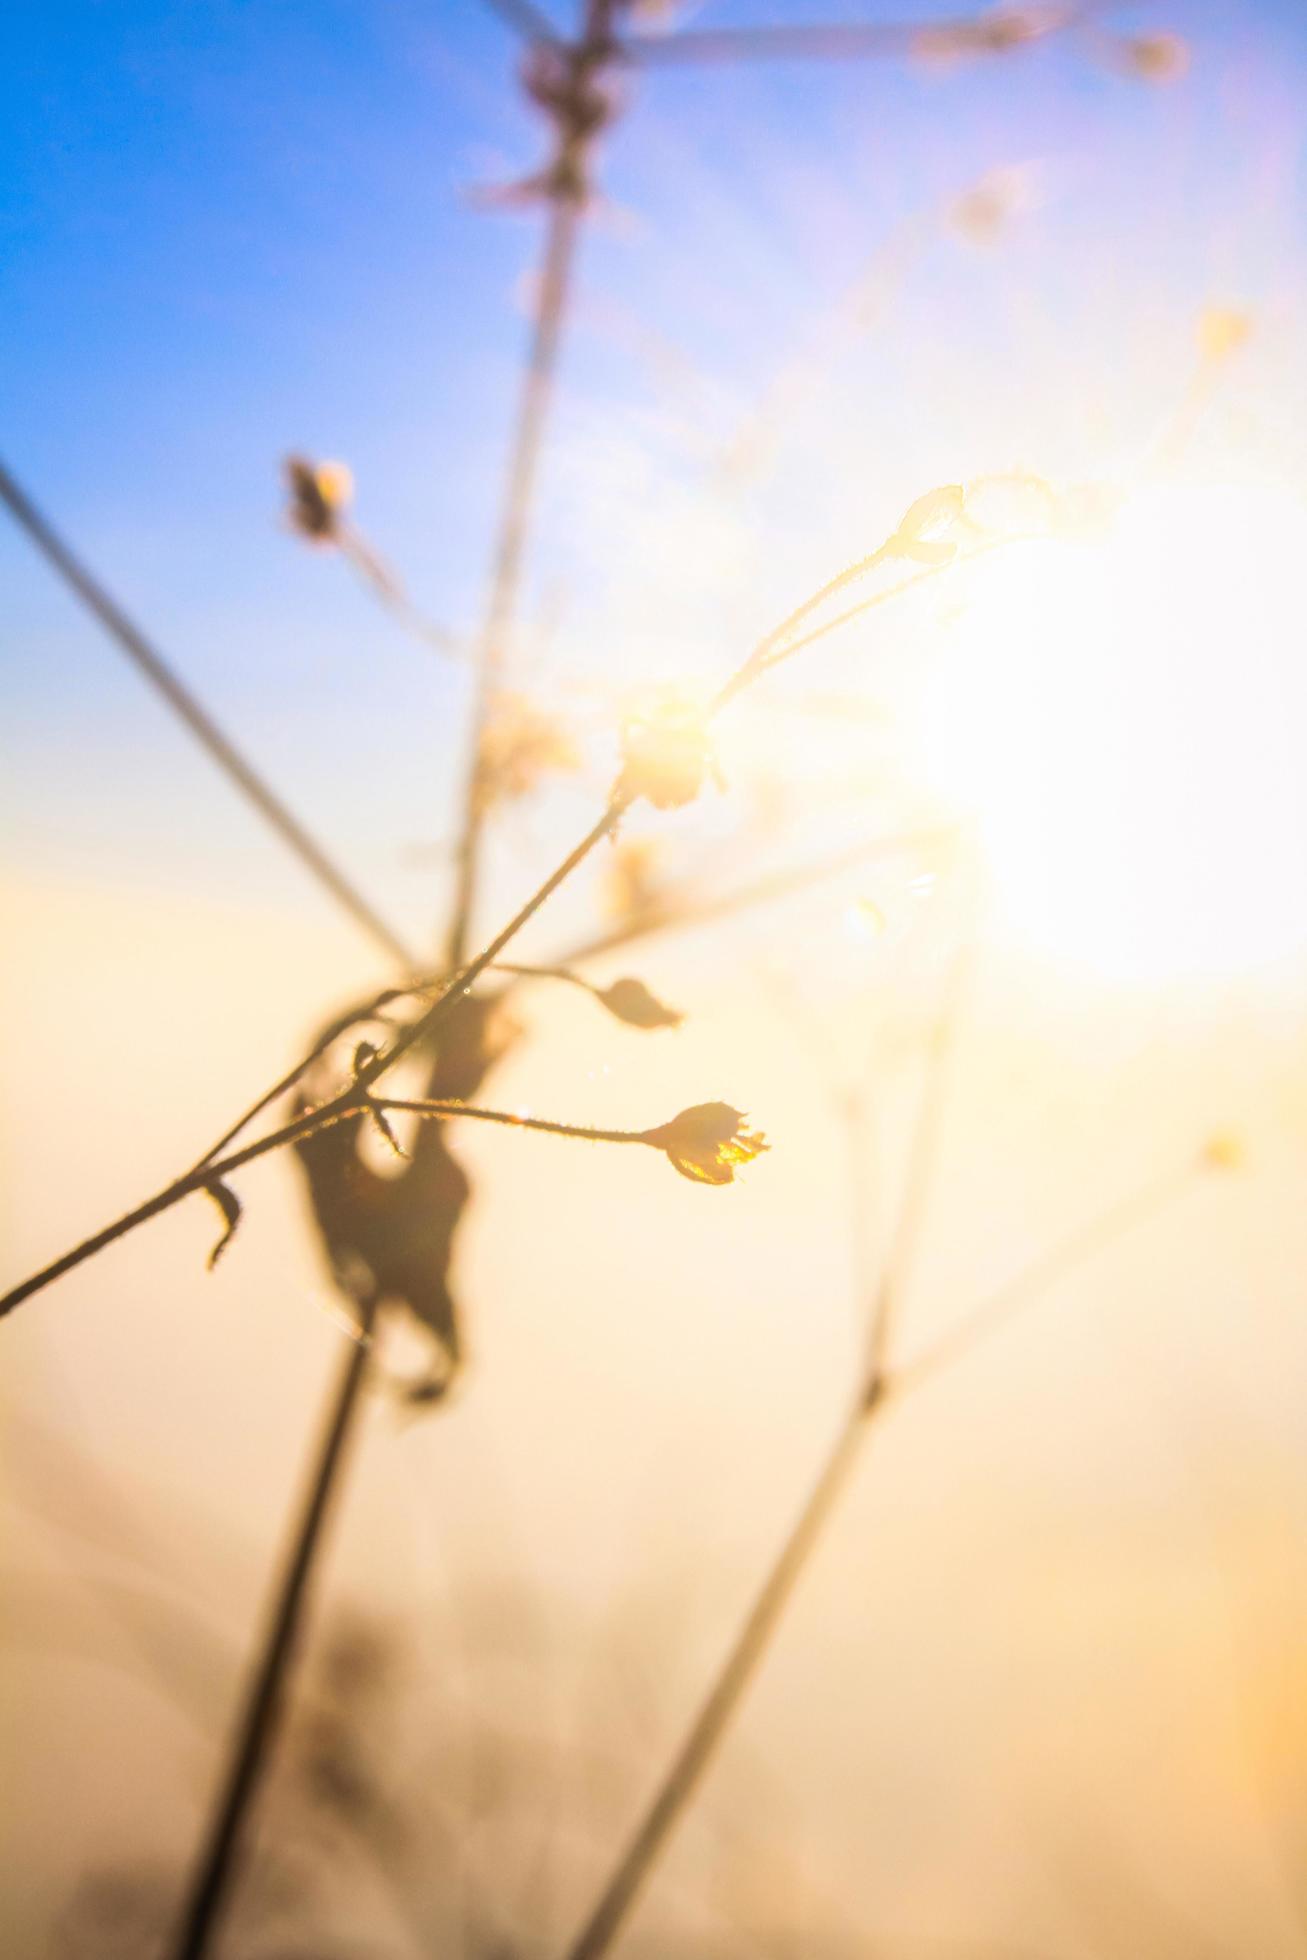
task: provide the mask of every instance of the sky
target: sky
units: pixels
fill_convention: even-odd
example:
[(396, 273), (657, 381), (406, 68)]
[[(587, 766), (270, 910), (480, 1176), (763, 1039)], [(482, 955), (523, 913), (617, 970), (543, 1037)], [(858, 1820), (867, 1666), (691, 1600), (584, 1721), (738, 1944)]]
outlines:
[[(0, 386), (8, 466), (286, 793), (416, 931), (430, 900), (401, 855), (445, 830), (465, 682), (404, 643), (335, 565), (297, 547), (279, 522), (278, 460), (291, 448), (345, 457), (357, 476), (359, 521), (435, 619), (471, 633), (482, 604), (540, 218), (478, 209), (469, 193), (531, 171), (545, 136), (514, 85), (514, 38), (480, 7), (16, 6), (3, 23)], [(603, 201), (587, 236), (524, 613), (552, 620), (575, 668), (721, 672), (741, 638), (822, 578), (928, 483), (1013, 464), (1077, 473), (1142, 441), (1188, 362), (1195, 312), (1215, 298), (1259, 310), (1254, 401), (1276, 404), (1254, 434), (1253, 467), (1274, 478), (1292, 471), (1303, 414), (1298, 338), (1305, 203), (1302, 102), (1307, 22), (1292, 6), (1121, 14), (1125, 26), (1173, 25), (1197, 51), (1182, 87), (1152, 90), (1111, 71), (1072, 39), (941, 74), (876, 63), (667, 71), (638, 79), (602, 160)], [(222, 888), (296, 902), (229, 796), (8, 526), (3, 531), (6, 714), (21, 733), (9, 788), (13, 856), (131, 877), (151, 855), (180, 877), (198, 849)], [(819, 401), (768, 479), (705, 515), (702, 474), (794, 361), (824, 347), (824, 324), (865, 268), (911, 260), (871, 339), (855, 334), (834, 367), (838, 409)], [(1018, 168), (1030, 206), (1002, 255), (903, 231), (997, 167)], [(724, 5), (700, 11), (708, 25), (755, 17)]]
[[(885, 1433), (705, 1808), (678, 1850), (631, 1954), (707, 1949), (734, 1821), (799, 1851), (814, 1921), (942, 1939), (982, 1928), (1076, 1959), (1090, 1951), (1047, 1821), (1112, 1856), (1108, 1818), (1153, 1879), (1248, 1952), (1300, 1951), (1261, 1805), (1300, 1803), (1272, 1649), (1307, 1613), (1291, 1575), (1304, 1512), (1301, 945), (1273, 979), (1123, 986), (1090, 961), (1033, 972), (1015, 937), (984, 946), (907, 1333), (915, 1350), (981, 1294), (1105, 1205), (1178, 1174), (1178, 1197)], [(584, 241), (512, 671), (564, 700), (585, 734), (584, 772), (502, 824), (484, 902), (490, 924), (552, 865), (611, 781), (613, 695), (633, 683), (719, 680), (760, 630), (887, 531), (922, 489), (1020, 467), (1075, 481), (1136, 468), (1185, 400), (1203, 308), (1246, 308), (1255, 334), (1194, 435), (1180, 486), (1202, 521), (1130, 536), (1113, 576), (1151, 579), (1146, 637), (1203, 649), (1171, 698), (1291, 700), (1307, 445), (1307, 13), (1297, 4), (1154, 3), (1110, 18), (1184, 36), (1192, 67), (1171, 87), (1146, 87), (1069, 40), (946, 73), (874, 64), (658, 72), (631, 82)], [(290, 448), (349, 461), (359, 523), (431, 615), (464, 635), (479, 621), (540, 231), (539, 213), (480, 209), (471, 194), (537, 168), (546, 135), (519, 97), (513, 36), (476, 4), (45, 4), (0, 20), (0, 456), (206, 702), (405, 932), (434, 945), (467, 698), (466, 672), (407, 639), (338, 563), (287, 532), (277, 470)], [(474, 1366), (449, 1419), (405, 1425), (377, 1399), (326, 1597), (392, 1616), (423, 1658), (437, 1752), (506, 1718), (541, 1720), (565, 1758), (546, 1794), (566, 1821), (548, 1930), (561, 1939), (736, 1620), (842, 1406), (865, 1301), (848, 1229), (881, 1246), (897, 1197), (941, 957), (915, 861), (841, 883), (725, 937), (650, 943), (637, 971), (688, 1016), (668, 1040), (597, 1023), (575, 989), (523, 999), (533, 1036), (494, 1079), (503, 1101), (616, 1124), (721, 1094), (748, 1108), (774, 1146), (729, 1193), (701, 1192), (664, 1169), (496, 1133), (458, 1139), (478, 1189), (459, 1247)], [(202, 1270), (213, 1220), (183, 1207), (6, 1324), (16, 1688), (6, 1715), (29, 1800), (9, 1837), (13, 1926), (36, 1954), (90, 1864), (164, 1861), (174, 1887), (212, 1778), (221, 1723), (340, 1328), (290, 1175), (268, 1166), (218, 1273)], [(323, 1013), (387, 976), (0, 515), (0, 708), (7, 736), (0, 890), (15, 948), (4, 972), (6, 1270), (26, 1271), (166, 1177), (294, 1055)], [(848, 793), (871, 830), (917, 810), (874, 723), (908, 651), (932, 660), (953, 624), (923, 604), (894, 631), (837, 638), (722, 729), (727, 792), (660, 822), (672, 870), (738, 869), (754, 831), (782, 858), (839, 841)], [(113, 1598), (114, 1553), (144, 1523), (148, 1596), (185, 1598), (219, 1635), (219, 1689), (195, 1716), (146, 1670)], [(1090, 558), (1022, 625), (1024, 658), (1055, 638), (1104, 726), (1092, 630), (1115, 631)], [(948, 206), (996, 169), (1018, 187), (1016, 217), (994, 246), (957, 234)], [(541, 1793), (525, 1776), (479, 1849), (526, 1884)], [(1213, 1186), (1191, 1176), (1195, 1145), (1219, 1122), (1249, 1136), (1249, 1174)], [(869, 1054), (873, 1176), (856, 1186), (839, 1101)], [(830, 17), (823, 0), (704, 0), (694, 25)], [(575, 1738), (613, 1745), (621, 1771), (605, 1796), (567, 1782)], [(993, 651), (1011, 587), (978, 582), (961, 645)], [(848, 903), (873, 898), (887, 929), (870, 951), (842, 932)], [(479, 1654), (471, 1627), (483, 1591), (519, 1637)], [(1146, 652), (1137, 617), (1102, 667), (1123, 688)], [(537, 944), (594, 923), (585, 885)], [(768, 772), (801, 787), (768, 833)], [(847, 705), (815, 740), (806, 695)]]

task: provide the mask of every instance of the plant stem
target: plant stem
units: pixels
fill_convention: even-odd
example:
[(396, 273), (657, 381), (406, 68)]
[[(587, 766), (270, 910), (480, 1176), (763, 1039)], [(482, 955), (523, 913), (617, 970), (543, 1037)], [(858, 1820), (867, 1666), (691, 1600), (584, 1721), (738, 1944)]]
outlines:
[[(390, 1069), (400, 1057), (431, 1034), (537, 912), (602, 841), (615, 833), (633, 798), (616, 789), (600, 817), (475, 959), (457, 969), (457, 976), (421, 1017), (399, 1032), (389, 1048), (378, 1051), (357, 1073), (355, 1087), (364, 1091)], [(67, 1253), (0, 1299), (0, 1317), (96, 1252), (204, 1183), (204, 1176), (192, 1172), (146, 1204)], [(294, 1128), (288, 1128), (224, 1163), (230, 1168), (294, 1138)], [(753, 681), (761, 671), (751, 655), (737, 672), (737, 680)], [(719, 698), (720, 706), (738, 690), (730, 682)], [(223, 1166), (209, 1167), (215, 1176)]]
[(276, 1733), (286, 1684), (308, 1601), (310, 1580), (342, 1474), (368, 1372), (375, 1304), (364, 1308), (358, 1337), (349, 1342), (325, 1422), (300, 1518), (287, 1551), (269, 1624), (253, 1674), (220, 1795), (184, 1908), (173, 1954), (175, 1960), (201, 1960), (209, 1952), (234, 1875), (252, 1803)]
[(1049, 1288), (1138, 1225), (1148, 1221), (1190, 1186), (1196, 1171), (1192, 1162), (1157, 1178), (1066, 1235), (978, 1303), (922, 1353), (897, 1367), (887, 1385), (895, 1400), (946, 1371), (1005, 1324), (1020, 1308), (1045, 1294)]
[(970, 971), (974, 927), (963, 936), (944, 989), (928, 1061), (928, 1072), (911, 1146), (906, 1188), (893, 1243), (871, 1310), (866, 1364), (858, 1389), (830, 1447), (813, 1489), (770, 1569), (684, 1739), (580, 1934), (568, 1951), (568, 1960), (596, 1960), (608, 1951), (731, 1724), (856, 1463), (864, 1433), (886, 1397), (886, 1355), (894, 1314), (917, 1245), (931, 1173), (936, 1159), (953, 1038), (962, 1003), (963, 984)]
[(590, 1141), (625, 1143), (647, 1140), (644, 1133), (574, 1125), (452, 1101), (373, 1098), (365, 1091), (361, 1073), (355, 1084), (340, 1095), (224, 1157), (210, 1157), (159, 1192), (48, 1265), (0, 1299), (0, 1318), (8, 1314), (27, 1298), (143, 1224), (190, 1196), (223, 1181), (229, 1174), (286, 1145), (373, 1108), (409, 1112), (440, 1120), (470, 1119)]
[(686, 1808), (717, 1749), (760, 1662), (854, 1464), (865, 1421), (861, 1398), (842, 1426), (804, 1506), (733, 1641), (731, 1649), (586, 1924), (568, 1950), (568, 1960), (594, 1960), (607, 1953), (656, 1862), (675, 1823)]
[(534, 328), (516, 426), (501, 525), (494, 558), (486, 621), (478, 652), (476, 690), (469, 733), (462, 831), (456, 853), (456, 890), (446, 945), (447, 963), (455, 968), (463, 964), (472, 920), (484, 816), (480, 777), (482, 739), (504, 665), (505, 641), (513, 622), (543, 433), (552, 392), (561, 329), (580, 216), (575, 198), (555, 197), (550, 213)]
[[(1158, 1178), (1073, 1231), (974, 1306), (954, 1328), (916, 1360), (890, 1373), (884, 1358), (887, 1288), (884, 1282), (873, 1320), (869, 1356), (862, 1384), (833, 1439), (809, 1497), (782, 1546), (686, 1736), (579, 1936), (568, 1950), (567, 1960), (595, 1960), (609, 1950), (729, 1727), (857, 1463), (865, 1436), (884, 1411), (952, 1367), (1014, 1313), (1160, 1211), (1192, 1183), (1198, 1159)], [(921, 1207), (924, 1169), (910, 1182), (909, 1199), (901, 1213), (891, 1270), (910, 1259)], [(926, 1167), (936, 1146), (930, 1138), (938, 1123), (939, 1094), (929, 1095), (917, 1127), (916, 1163)], [(970, 961), (969, 948), (954, 973), (953, 998)]]
[(413, 954), (272, 790), (159, 653), (55, 531), (10, 473), (0, 464), (0, 498), (49, 563), (118, 646), (163, 698), (222, 770), (319, 883), (366, 934), (406, 970), (414, 966)]
[(1029, 1303), (1137, 1225), (1148, 1220), (1191, 1183), (1195, 1171), (1189, 1166), (1155, 1181), (1071, 1233), (968, 1312), (953, 1332), (915, 1361), (892, 1373), (868, 1374), (829, 1447), (813, 1489), (774, 1562), (682, 1744), (581, 1933), (568, 1950), (568, 1960), (595, 1960), (608, 1951), (731, 1723), (859, 1458), (862, 1444), (877, 1417), (960, 1360), (1020, 1306)]
[(354, 525), (342, 524), (337, 532), (337, 544), (342, 554), (372, 594), (408, 632), (427, 646), (446, 656), (458, 657), (462, 650), (453, 634), (425, 616), (412, 601), (404, 587), (359, 530)]
[(624, 921), (566, 951), (562, 964), (569, 965), (616, 950), (652, 935), (696, 928), (777, 900), (804, 893), (822, 882), (875, 859), (929, 850), (956, 842), (956, 830), (938, 829), (869, 839), (801, 868), (776, 872), (724, 892), (704, 894), (674, 886), (653, 894), (648, 906)]
[(647, 1132), (589, 1127), (505, 1111), (495, 1111), (462, 1105), (442, 1106), (430, 1101), (378, 1098), (374, 1105), (386, 1111), (410, 1112), (426, 1116), (471, 1116), (480, 1120), (578, 1140), (621, 1144), (649, 1142)]

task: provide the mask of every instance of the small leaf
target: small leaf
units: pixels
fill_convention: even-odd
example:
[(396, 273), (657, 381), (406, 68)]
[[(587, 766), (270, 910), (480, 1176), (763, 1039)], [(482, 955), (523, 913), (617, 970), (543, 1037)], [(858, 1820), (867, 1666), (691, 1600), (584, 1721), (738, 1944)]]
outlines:
[(597, 993), (597, 997), (614, 1016), (628, 1025), (643, 1029), (673, 1028), (681, 1024), (685, 1016), (659, 1001), (639, 979), (623, 977)]
[(224, 1230), (208, 1256), (207, 1269), (212, 1270), (234, 1235), (242, 1216), (243, 1208), (240, 1201), (229, 1187), (218, 1178), (203, 1187), (206, 1193), (218, 1207), (224, 1219)]

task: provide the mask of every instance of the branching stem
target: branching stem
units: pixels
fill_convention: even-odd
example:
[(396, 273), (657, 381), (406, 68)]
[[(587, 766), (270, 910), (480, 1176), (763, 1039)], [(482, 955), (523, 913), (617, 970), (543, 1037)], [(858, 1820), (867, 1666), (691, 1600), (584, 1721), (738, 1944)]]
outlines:
[[(618, 788), (596, 822), (480, 953), (463, 967), (424, 1013), (399, 1032), (389, 1046), (376, 1052), (357, 1072), (354, 1089), (367, 1091), (406, 1053), (430, 1036), (481, 976), (495, 965), (516, 936), (602, 841), (614, 835), (633, 798)], [(221, 1163), (206, 1161), (143, 1205), (61, 1256), (0, 1299), (0, 1318), (47, 1285), (216, 1176), (291, 1141), (302, 1132), (292, 1124)], [(770, 649), (826, 597), (859, 576), (885, 552), (885, 547), (839, 574), (755, 647), (720, 694), (710, 713), (715, 713), (744, 687), (759, 678)], [(321, 1121), (337, 1120), (357, 1108), (347, 1095), (324, 1108), (335, 1113), (321, 1116)], [(930, 567), (905, 584), (915, 584), (947, 567)], [(881, 594), (854, 610), (882, 602), (893, 594)], [(293, 1082), (307, 1064), (301, 1064), (283, 1082)], [(275, 1090), (261, 1098), (254, 1111), (271, 1101)], [(227, 1135), (233, 1135), (249, 1120), (247, 1114)]]
[(299, 1116), (265, 1136), (226, 1155), (205, 1157), (195, 1168), (54, 1261), (0, 1299), (0, 1318), (9, 1313), (34, 1293), (190, 1195), (206, 1189), (262, 1157), (339, 1122), (367, 1113), (369, 1109), (414, 1113), (439, 1121), (464, 1118), (590, 1141), (619, 1143), (647, 1141), (642, 1132), (597, 1129), (449, 1101), (423, 1101), (374, 1097), (362, 1087), (362, 1073), (354, 1085), (335, 1098)]
[(341, 1478), (369, 1370), (374, 1303), (363, 1307), (358, 1337), (348, 1343), (328, 1412), (300, 1518), (290, 1542), (288, 1559), (242, 1714), (226, 1776), (181, 1917), (173, 1960), (203, 1960), (219, 1927), (239, 1852), (243, 1827), (276, 1734), (287, 1678), (304, 1617), (315, 1560)]

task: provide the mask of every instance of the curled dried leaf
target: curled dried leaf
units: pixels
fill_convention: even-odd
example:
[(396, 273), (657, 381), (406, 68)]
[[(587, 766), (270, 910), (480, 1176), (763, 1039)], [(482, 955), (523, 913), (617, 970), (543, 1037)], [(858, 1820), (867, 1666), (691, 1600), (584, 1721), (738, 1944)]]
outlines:
[(720, 1101), (689, 1107), (666, 1124), (643, 1133), (643, 1141), (662, 1149), (678, 1172), (692, 1181), (722, 1186), (733, 1181), (736, 1168), (752, 1160), (769, 1147), (763, 1134), (747, 1130), (745, 1114)]
[(315, 463), (293, 454), (285, 459), (284, 474), (289, 494), (288, 522), (300, 535), (314, 542), (330, 543), (338, 541), (344, 512), (353, 496), (353, 477), (347, 466), (338, 462)]
[(207, 1257), (207, 1269), (212, 1270), (234, 1235), (243, 1213), (242, 1204), (230, 1187), (217, 1178), (203, 1186), (204, 1190), (221, 1212), (224, 1222), (224, 1230)]
[(658, 1000), (640, 980), (628, 977), (617, 980), (606, 988), (597, 991), (597, 997), (615, 1017), (631, 1026), (643, 1029), (674, 1028), (682, 1023), (684, 1016)]

